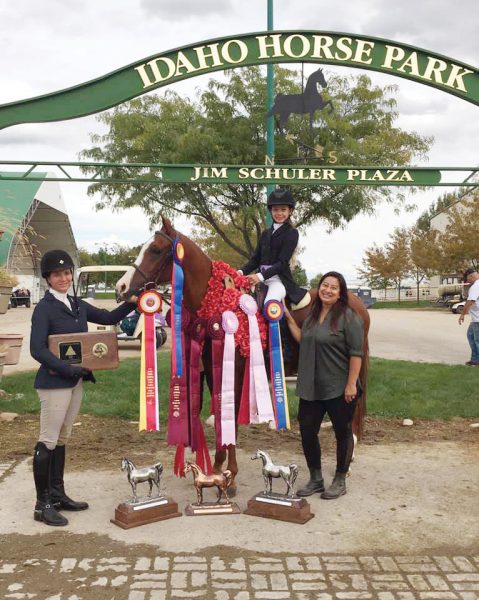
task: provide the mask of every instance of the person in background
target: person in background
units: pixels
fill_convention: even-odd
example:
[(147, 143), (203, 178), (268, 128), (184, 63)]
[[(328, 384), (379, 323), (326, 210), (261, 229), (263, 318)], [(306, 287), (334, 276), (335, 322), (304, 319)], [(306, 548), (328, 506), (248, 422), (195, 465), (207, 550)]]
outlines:
[(80, 408), (83, 394), (83, 381), (96, 382), (92, 370), (63, 362), (49, 350), (48, 337), (53, 334), (88, 332), (87, 321), (111, 326), (127, 315), (136, 305), (127, 301), (112, 311), (99, 309), (74, 296), (67, 295), (72, 284), (74, 264), (69, 254), (62, 250), (52, 250), (45, 253), (41, 260), (41, 272), (50, 287), (33, 311), (30, 345), (31, 354), (40, 364), (34, 383), (40, 400), (40, 435), (34, 450), (33, 463), (33, 472), (36, 490), (36, 501), (33, 518), (52, 526), (65, 526), (69, 522), (59, 511), (80, 511), (88, 508), (88, 503), (73, 500), (66, 494), (64, 485), (65, 445), (70, 436), (73, 424)]
[[(271, 300), (283, 301), (286, 295), (290, 299), (292, 309), (297, 310), (308, 305), (310, 301), (310, 293), (303, 289), (294, 281), (289, 264), (298, 243), (299, 236), (298, 232), (293, 226), (290, 219), (295, 207), (295, 200), (288, 190), (276, 189), (268, 197), (267, 206), (270, 211), (273, 222), (272, 226), (262, 232), (257, 248), (249, 261), (238, 271), (242, 274), (247, 275), (252, 286), (263, 281), (269, 288), (265, 299), (265, 303)], [(251, 274), (257, 269), (257, 273)]]
[(464, 364), (472, 367), (479, 366), (479, 273), (473, 268), (469, 268), (464, 272), (463, 281), (470, 284), (467, 300), (465, 304), (462, 312), (459, 317), (459, 324), (464, 323), (465, 315), (469, 314), (471, 318), (467, 331), (467, 337), (471, 350), (471, 359)]
[[(308, 496), (318, 492), (323, 499), (334, 499), (346, 493), (345, 479), (348, 472), (354, 447), (352, 422), (356, 404), (361, 393), (358, 379), (362, 362), (364, 334), (362, 321), (349, 306), (347, 286), (343, 276), (339, 273), (331, 271), (321, 277), (318, 287), (318, 295), (310, 314), (300, 329), (287, 309), (285, 315), (292, 336), (300, 344), (296, 394), (300, 397), (298, 418), (304, 455), (310, 472), (310, 480), (296, 493), (300, 496)], [(329, 415), (336, 437), (336, 472), (331, 486), (326, 490), (322, 473), (321, 450), (318, 436), (323, 417)]]

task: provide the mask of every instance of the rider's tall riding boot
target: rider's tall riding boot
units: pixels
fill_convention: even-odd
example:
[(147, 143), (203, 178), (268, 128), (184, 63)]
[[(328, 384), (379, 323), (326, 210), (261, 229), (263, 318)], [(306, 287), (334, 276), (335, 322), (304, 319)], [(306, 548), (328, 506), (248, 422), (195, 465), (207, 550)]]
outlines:
[(68, 497), (65, 492), (64, 485), (65, 451), (65, 445), (57, 446), (52, 452), (52, 456), (50, 478), (50, 494), (52, 502), (56, 510), (78, 511), (85, 510), (89, 507), (87, 502), (75, 501)]
[(68, 520), (58, 513), (51, 501), (49, 490), (50, 469), (52, 453), (53, 451), (48, 449), (42, 442), (38, 442), (35, 448), (33, 459), (33, 471), (37, 497), (34, 513), (34, 520), (45, 522), (49, 526), (64, 526), (68, 524)]
[(326, 499), (335, 499), (344, 494), (346, 494), (346, 485), (345, 481), (346, 477), (346, 473), (343, 473), (336, 471), (333, 481), (330, 487), (325, 491), (321, 494), (321, 498)]
[(325, 488), (321, 469), (315, 468), (310, 468), (310, 479), (305, 486), (297, 491), (297, 495), (301, 497), (309, 496), (316, 493), (324, 492)]

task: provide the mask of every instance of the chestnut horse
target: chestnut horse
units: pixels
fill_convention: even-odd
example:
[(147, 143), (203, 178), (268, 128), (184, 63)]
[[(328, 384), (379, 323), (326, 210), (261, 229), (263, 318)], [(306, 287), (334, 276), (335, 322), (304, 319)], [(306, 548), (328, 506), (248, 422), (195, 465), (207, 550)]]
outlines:
[[(184, 274), (183, 301), (184, 308), (192, 314), (196, 314), (208, 289), (208, 283), (212, 274), (212, 262), (194, 242), (184, 235), (176, 231), (168, 219), (162, 217), (162, 228), (149, 240), (145, 243), (133, 265), (116, 284), (117, 296), (123, 299), (143, 290), (171, 282), (173, 262), (172, 255), (172, 245), (175, 239), (179, 239), (184, 246), (185, 258), (182, 265)], [(364, 344), (365, 358), (362, 363), (360, 378), (364, 391), (366, 387), (367, 361), (367, 337), (370, 321), (368, 311), (358, 297), (349, 293), (349, 305), (363, 319), (365, 335)], [(221, 474), (224, 461), (228, 458), (227, 468), (232, 474), (233, 479), (230, 496), (234, 494), (234, 480), (238, 472), (235, 447), (231, 445), (226, 448), (216, 449), (213, 471)], [(235, 364), (235, 404), (237, 417), (239, 409), (245, 364), (245, 360), (237, 348)], [(364, 395), (358, 403), (353, 424), (353, 430), (360, 438), (364, 414), (365, 400)], [(212, 369), (210, 346), (205, 343), (202, 359), (208, 384), (210, 385)], [(311, 290), (312, 302), (309, 306), (292, 313), (299, 326), (304, 322), (317, 296), (317, 290)], [(290, 342), (295, 350), (292, 360), (297, 362), (297, 345), (290, 337)], [(295, 372), (297, 365), (285, 365), (285, 373)]]

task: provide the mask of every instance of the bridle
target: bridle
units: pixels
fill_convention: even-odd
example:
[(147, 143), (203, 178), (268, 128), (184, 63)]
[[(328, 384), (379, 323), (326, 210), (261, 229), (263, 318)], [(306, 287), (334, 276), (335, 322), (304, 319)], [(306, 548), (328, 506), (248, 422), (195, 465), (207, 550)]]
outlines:
[(154, 280), (148, 280), (150, 279), (139, 266), (134, 263), (131, 265), (141, 276), (144, 280), (143, 286), (133, 291), (133, 293), (138, 293), (146, 290), (153, 289), (157, 286), (159, 277), (162, 272), (172, 258), (172, 254), (171, 250), (176, 240), (161, 230), (157, 230), (154, 235), (159, 234), (170, 242), (170, 246), (166, 247), (159, 252), (158, 257), (159, 259), (161, 257), (162, 261), (158, 270), (159, 276)]

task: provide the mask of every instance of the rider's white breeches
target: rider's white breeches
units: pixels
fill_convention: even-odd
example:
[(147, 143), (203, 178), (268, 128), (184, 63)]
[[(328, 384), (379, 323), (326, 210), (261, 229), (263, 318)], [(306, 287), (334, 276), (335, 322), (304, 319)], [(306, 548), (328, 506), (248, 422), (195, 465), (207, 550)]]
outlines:
[(274, 275), (265, 281), (264, 279), (264, 284), (268, 285), (268, 291), (265, 299), (265, 303), (271, 300), (284, 301), (286, 294), (286, 290), (278, 275)]

